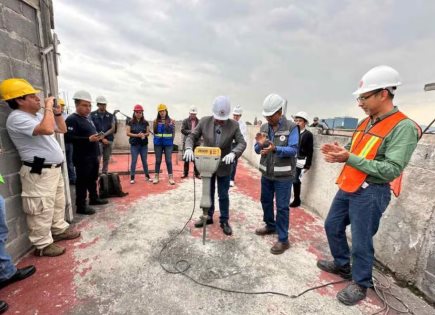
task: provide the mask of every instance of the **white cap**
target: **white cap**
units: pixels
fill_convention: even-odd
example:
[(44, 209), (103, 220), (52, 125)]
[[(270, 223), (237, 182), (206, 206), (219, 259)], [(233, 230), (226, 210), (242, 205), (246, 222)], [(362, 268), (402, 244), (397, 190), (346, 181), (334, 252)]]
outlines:
[(304, 119), (308, 124), (309, 121), (308, 114), (305, 112), (301, 111), (297, 113), (292, 117), (296, 118), (300, 118)]
[(218, 120), (228, 120), (229, 118), (231, 107), (229, 98), (225, 96), (217, 96), (213, 102), (212, 107), (213, 117)]
[(96, 99), (96, 103), (99, 104), (106, 104), (108, 103), (106, 98), (103, 96), (98, 96)]
[(73, 99), (76, 100), (81, 100), (85, 101), (92, 102), (92, 98), (90, 93), (84, 90), (78, 90), (80, 91), (75, 92), (73, 96)]
[(381, 65), (382, 66), (377, 66), (369, 70), (362, 78), (359, 83), (359, 87), (352, 95), (359, 95), (367, 92), (372, 91), (379, 89), (388, 89), (393, 95), (394, 93), (395, 87), (401, 85), (399, 74), (396, 70), (389, 66)]
[(276, 94), (269, 94), (265, 99), (263, 103), (263, 108), (262, 115), (266, 117), (266, 116), (270, 116), (274, 114), (279, 110), (284, 108), (286, 106), (287, 102), (285, 99), (280, 96)]
[(240, 105), (237, 105), (233, 110), (233, 115), (242, 115), (243, 110), (242, 109)]
[(196, 106), (192, 105), (193, 106), (190, 106), (189, 110), (189, 114), (197, 114), (197, 110)]

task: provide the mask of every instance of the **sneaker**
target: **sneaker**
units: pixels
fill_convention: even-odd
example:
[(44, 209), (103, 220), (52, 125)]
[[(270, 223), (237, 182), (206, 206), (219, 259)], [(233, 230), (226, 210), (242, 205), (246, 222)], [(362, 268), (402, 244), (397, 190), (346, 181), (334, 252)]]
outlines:
[(81, 233), (80, 231), (75, 230), (70, 227), (68, 227), (65, 231), (60, 234), (54, 235), (52, 235), (54, 242), (55, 242), (63, 240), (69, 240), (74, 239), (80, 237)]
[(271, 249), (270, 248), (271, 253), (276, 255), (284, 253), (290, 247), (289, 242), (281, 242), (279, 241), (275, 243)]
[(230, 187), (234, 187), (235, 185), (234, 181), (232, 179), (230, 182)]
[[(196, 228), (200, 228), (203, 227), (203, 223), (202, 219), (200, 219), (194, 223), (194, 225)], [(213, 224), (213, 219), (207, 219), (206, 224), (207, 225)]]
[(103, 199), (97, 198), (98, 199), (94, 199), (89, 201), (89, 205), (101, 205), (108, 204), (108, 200), (107, 199)]
[(171, 185), (175, 185), (175, 182), (173, 178), (173, 175), (169, 175), (169, 184)]
[(350, 306), (354, 305), (365, 298), (368, 289), (352, 281), (348, 286), (337, 293), (337, 299), (342, 303), (346, 305)]
[(130, 181), (130, 184), (134, 184), (135, 182), (134, 178), (133, 180), (132, 178)]
[(159, 175), (157, 174), (155, 174), (155, 176), (153, 180), (153, 184), (157, 184), (159, 181)]
[(35, 249), (34, 255), (42, 257), (42, 256), (53, 257), (61, 255), (65, 253), (65, 248), (64, 248), (53, 243), (41, 249)]
[(338, 275), (344, 279), (351, 279), (352, 277), (351, 267), (350, 264), (348, 264), (342, 267), (337, 266), (334, 261), (320, 260), (318, 261), (317, 262), (317, 267), (320, 269), (329, 273), (337, 274)]

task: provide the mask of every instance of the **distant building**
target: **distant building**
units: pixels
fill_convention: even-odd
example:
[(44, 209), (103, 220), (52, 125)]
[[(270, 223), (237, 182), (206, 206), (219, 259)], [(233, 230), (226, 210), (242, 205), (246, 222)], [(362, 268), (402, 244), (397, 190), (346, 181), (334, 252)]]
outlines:
[(358, 124), (358, 120), (357, 118), (349, 117), (334, 117), (336, 118), (332, 118), (324, 119), (324, 123), (327, 124), (328, 127), (332, 129), (354, 129), (356, 128)]

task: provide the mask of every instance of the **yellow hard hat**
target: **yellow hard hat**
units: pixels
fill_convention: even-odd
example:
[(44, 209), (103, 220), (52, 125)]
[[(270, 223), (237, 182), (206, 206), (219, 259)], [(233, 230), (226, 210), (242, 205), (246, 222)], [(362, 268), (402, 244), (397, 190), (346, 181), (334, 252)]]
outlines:
[(63, 99), (59, 98), (58, 100), (58, 104), (61, 106), (65, 106), (65, 101)]
[(157, 108), (157, 111), (167, 110), (167, 106), (164, 104), (159, 104)]
[(32, 94), (36, 94), (41, 91), (34, 89), (30, 83), (24, 79), (18, 78), (11, 78), (5, 80), (0, 83), (0, 93), (1, 99), (5, 101), (10, 100), (27, 95)]

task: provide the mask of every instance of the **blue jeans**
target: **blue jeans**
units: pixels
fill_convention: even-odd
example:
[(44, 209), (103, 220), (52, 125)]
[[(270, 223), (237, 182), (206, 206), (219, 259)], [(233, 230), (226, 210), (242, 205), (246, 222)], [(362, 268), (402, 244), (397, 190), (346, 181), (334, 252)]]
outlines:
[(73, 162), (73, 144), (71, 143), (65, 143), (65, 150), (67, 166), (69, 180), (70, 182), (74, 182), (76, 181), (76, 177), (75, 170)]
[(17, 270), (14, 264), (13, 264), (11, 256), (7, 253), (5, 247), (7, 239), (8, 233), (8, 228), (6, 224), (5, 203), (4, 198), (0, 195), (0, 281), (6, 280), (10, 278), (15, 274)]
[(154, 146), (155, 156), (156, 160), (155, 165), (155, 174), (159, 174), (160, 170), (160, 166), (162, 160), (163, 150), (165, 154), (165, 160), (169, 176), (170, 174), (171, 176), (173, 172), (172, 167), (172, 162), (171, 158), (173, 147), (174, 146)]
[[(263, 220), (269, 230), (276, 230), (278, 234), (278, 241), (285, 243), (289, 242), (288, 241), (289, 217), (289, 206), (291, 191), (292, 181), (291, 179), (279, 181), (277, 180), (270, 180), (263, 176), (261, 177), (261, 200), (263, 211)], [(275, 222), (274, 207), (274, 196), (275, 198), (277, 213)]]
[[(364, 189), (360, 188), (354, 193), (349, 193), (339, 190), (334, 199), (325, 222), (325, 229), (327, 236), (331, 253), (337, 266), (343, 266), (350, 263), (352, 258), (352, 279), (360, 285), (367, 288), (372, 286), (372, 270), (374, 258), (373, 237), (376, 233), (378, 229), (380, 220), (391, 199), (391, 192), (388, 184), (371, 184)], [(351, 224), (352, 248), (350, 251), (346, 236), (346, 226)]]
[(131, 160), (130, 174), (131, 179), (134, 179), (136, 170), (136, 166), (138, 157), (140, 155), (144, 172), (147, 178), (148, 176), (149, 178), (149, 172), (148, 168), (147, 159), (148, 146), (146, 144), (145, 146), (139, 145), (131, 145), (131, 149), (130, 147), (131, 152), (132, 162)]
[(221, 224), (222, 223), (228, 222), (229, 218), (229, 193), (228, 193), (230, 186), (230, 176), (226, 176), (220, 177), (214, 174), (211, 179), (210, 195), (211, 201), (211, 206), (208, 212), (209, 218), (213, 218), (215, 207), (215, 203), (214, 199), (216, 187), (216, 180), (218, 185), (218, 197), (220, 212), (220, 216), (219, 220)]

